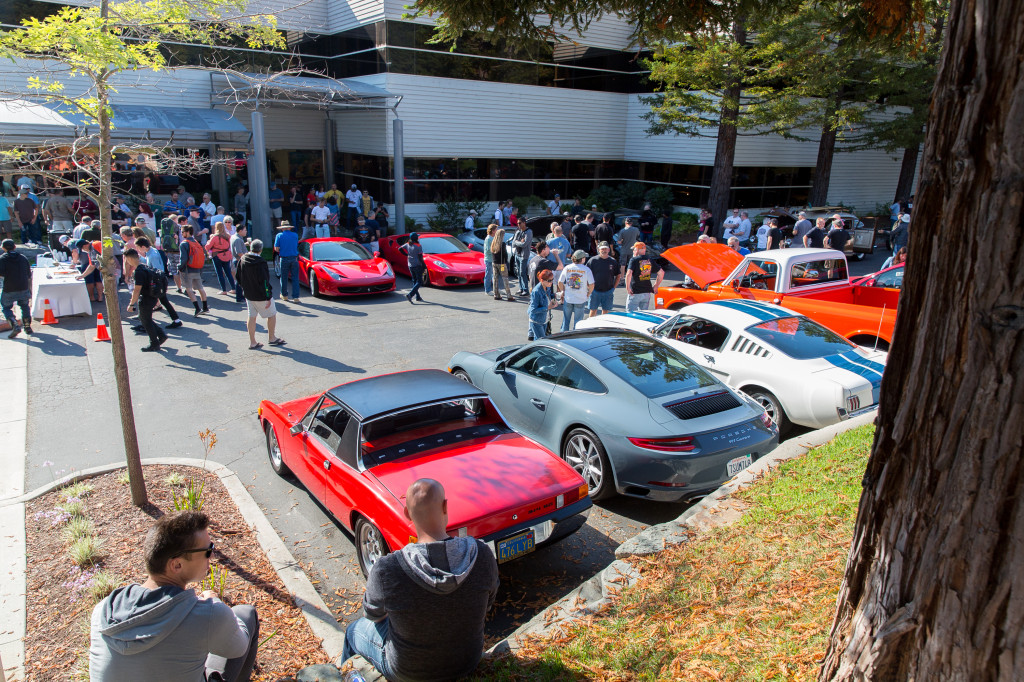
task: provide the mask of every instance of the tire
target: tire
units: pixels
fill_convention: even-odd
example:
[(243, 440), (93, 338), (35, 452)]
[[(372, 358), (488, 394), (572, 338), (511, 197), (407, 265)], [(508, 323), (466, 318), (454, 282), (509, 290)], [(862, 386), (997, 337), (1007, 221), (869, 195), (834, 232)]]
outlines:
[(431, 286), (430, 280), (429, 273), (425, 268), (420, 278), (422, 286)]
[(589, 486), (589, 494), (592, 500), (597, 501), (608, 499), (616, 495), (614, 479), (610, 463), (603, 445), (598, 437), (587, 428), (576, 428), (568, 433), (562, 447), (562, 459), (581, 475)]
[(359, 516), (354, 528), (355, 543), (359, 565), (365, 577), (369, 575), (369, 571), (377, 560), (390, 553), (390, 550), (380, 531), (372, 523)]
[(290, 473), (289, 469), (283, 461), (283, 457), (279, 441), (273, 425), (268, 422), (265, 426), (265, 437), (268, 454), (268, 459), (273, 470), (280, 476), (284, 476)]
[[(467, 409), (474, 413), (479, 413), (483, 407), (483, 403), (482, 399), (469, 399), (461, 401), (465, 404)], [(465, 370), (460, 368), (451, 373), (452, 375), (461, 380), (471, 385), (475, 386), (468, 374)]]
[(314, 270), (310, 269), (309, 272), (309, 286), (311, 294), (314, 298), (320, 296), (320, 291), (317, 278)]
[(779, 428), (780, 439), (789, 431), (792, 425), (778, 399), (773, 393), (759, 387), (749, 387), (742, 390), (761, 405)]

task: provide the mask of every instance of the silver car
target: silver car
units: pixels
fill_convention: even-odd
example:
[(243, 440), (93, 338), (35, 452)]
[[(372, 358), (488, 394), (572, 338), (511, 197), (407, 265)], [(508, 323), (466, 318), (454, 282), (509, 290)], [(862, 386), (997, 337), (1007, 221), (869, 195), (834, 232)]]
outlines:
[(661, 501), (681, 501), (703, 496), (774, 448), (778, 441), (778, 430), (762, 408), (750, 398), (731, 389), (676, 350), (657, 339), (624, 330), (598, 329), (562, 333), (520, 346), (512, 346), (479, 353), (460, 352), (450, 360), (448, 371), (486, 391), (511, 427), (557, 453), (585, 478), (596, 501), (619, 494)]
[[(463, 232), (455, 237), (472, 249), (479, 252), (483, 252), (487, 228), (485, 227)], [(509, 275), (516, 275), (515, 271), (515, 253), (511, 243), (515, 228), (506, 228), (504, 240), (509, 266)]]

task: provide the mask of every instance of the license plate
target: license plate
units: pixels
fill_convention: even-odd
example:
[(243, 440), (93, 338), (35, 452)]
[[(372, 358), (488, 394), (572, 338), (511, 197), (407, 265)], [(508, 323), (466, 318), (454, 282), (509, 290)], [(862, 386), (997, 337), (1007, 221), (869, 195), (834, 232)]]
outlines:
[(518, 557), (534, 551), (535, 547), (535, 537), (533, 529), (499, 541), (497, 547), (497, 562), (502, 563), (510, 561)]
[(752, 463), (752, 456), (749, 454), (730, 460), (727, 465), (727, 472), (729, 477), (732, 477), (749, 467)]

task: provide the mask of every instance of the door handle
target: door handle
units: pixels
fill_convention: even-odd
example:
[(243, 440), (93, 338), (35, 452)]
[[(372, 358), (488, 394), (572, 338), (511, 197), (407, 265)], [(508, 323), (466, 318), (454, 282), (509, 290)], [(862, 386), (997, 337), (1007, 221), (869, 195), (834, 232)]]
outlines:
[(546, 409), (545, 408), (545, 403), (539, 399), (533, 398), (530, 402), (535, 406), (542, 410)]
[(329, 470), (331, 467), (330, 461), (325, 459), (323, 462), (323, 466), (325, 470)]

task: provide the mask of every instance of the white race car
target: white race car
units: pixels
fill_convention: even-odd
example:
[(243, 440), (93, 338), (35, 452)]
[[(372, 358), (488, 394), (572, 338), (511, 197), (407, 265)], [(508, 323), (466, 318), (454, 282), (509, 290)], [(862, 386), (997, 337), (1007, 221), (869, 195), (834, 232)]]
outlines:
[(691, 305), (678, 311), (613, 312), (580, 321), (575, 328), (625, 327), (661, 338), (733, 387), (747, 393), (760, 403), (784, 433), (792, 423), (818, 428), (851, 418), (872, 408), (878, 403), (881, 380), (887, 353), (859, 347), (812, 320), (780, 306), (742, 299), (729, 299)]

